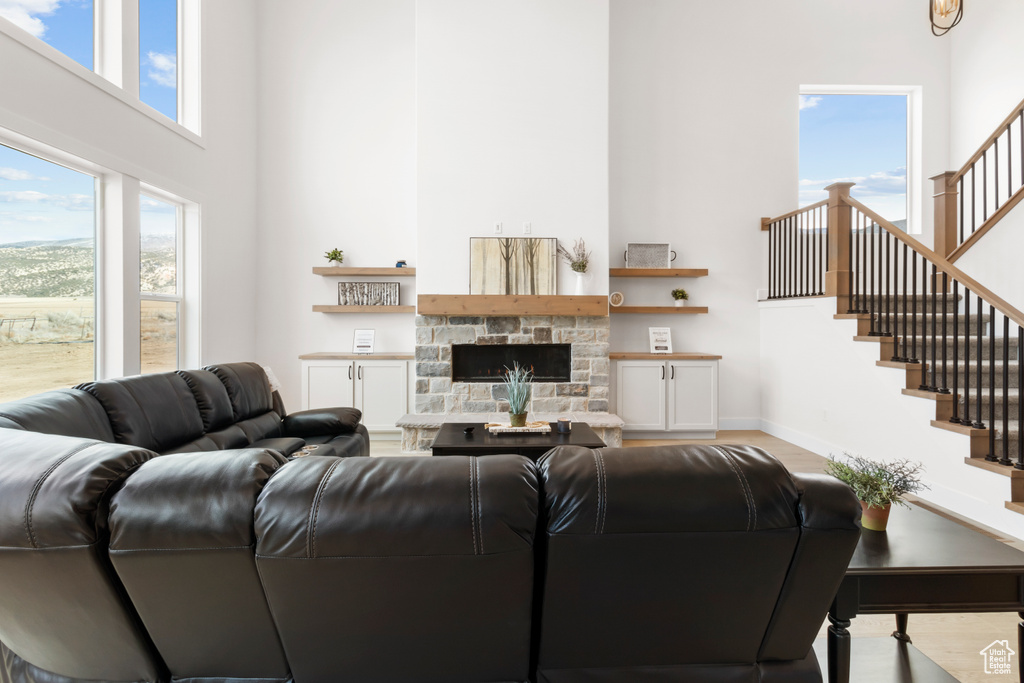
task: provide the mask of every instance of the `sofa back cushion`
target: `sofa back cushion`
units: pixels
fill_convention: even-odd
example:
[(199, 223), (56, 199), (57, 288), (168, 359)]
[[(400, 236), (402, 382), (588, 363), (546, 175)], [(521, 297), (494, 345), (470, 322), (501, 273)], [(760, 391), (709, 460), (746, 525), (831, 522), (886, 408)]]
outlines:
[(113, 498), (110, 510), (110, 558), (155, 644), (169, 668), (173, 680), (288, 680), (288, 667), (256, 568), (252, 509), (261, 490), (286, 459), (274, 451), (247, 449), (207, 453), (168, 455), (145, 463)]
[(89, 394), (75, 389), (62, 389), (43, 393), (7, 403), (0, 404), (0, 427), (25, 430), (43, 433), (113, 442), (114, 438), (110, 423), (101, 404)]
[(223, 429), (235, 422), (232, 404), (226, 388), (217, 375), (206, 370), (180, 370), (176, 373), (186, 382), (192, 392), (197, 404), (203, 423), (203, 428), (206, 433), (215, 432)]
[(161, 666), (116, 575), (111, 568), (107, 554), (107, 511), (110, 497), (132, 472), (157, 454), (130, 446), (18, 430), (0, 429), (0, 616), (0, 640), (23, 659), (52, 674), (38, 680), (54, 680), (52, 673), (75, 679), (113, 681), (164, 681)]
[[(257, 564), (296, 680), (331, 681), (342, 671), (347, 679), (369, 683), (401, 681), (444, 681), (448, 683), (478, 683), (482, 681), (524, 681), (528, 679), (533, 581), (533, 540), (536, 526), (538, 494), (535, 464), (520, 456), (498, 455), (479, 458), (458, 457), (332, 458), (313, 456), (296, 460), (279, 470), (262, 492), (256, 507)], [(381, 643), (402, 656), (381, 656)], [(328, 633), (331, 646), (323, 646)]]
[(195, 398), (184, 378), (170, 372), (98, 381), (80, 385), (76, 387), (92, 395), (105, 408), (116, 442), (136, 445), (162, 454), (203, 435), (203, 421)]
[(248, 362), (218, 364), (204, 367), (221, 381), (227, 392), (233, 412), (233, 422), (240, 422), (273, 411), (274, 403), (269, 381), (263, 368), (259, 364)]
[[(578, 681), (586, 670), (595, 680), (615, 670), (623, 681), (657, 669), (664, 677), (650, 680), (699, 680), (714, 674), (716, 680), (752, 680), (759, 668), (759, 654), (800, 537), (797, 488), (782, 463), (758, 448), (731, 446), (665, 446), (656, 448), (590, 449), (559, 446), (539, 461), (546, 516), (546, 557), (539, 575), (544, 577), (543, 608), (540, 630), (538, 681)], [(806, 658), (814, 636), (799, 644)]]

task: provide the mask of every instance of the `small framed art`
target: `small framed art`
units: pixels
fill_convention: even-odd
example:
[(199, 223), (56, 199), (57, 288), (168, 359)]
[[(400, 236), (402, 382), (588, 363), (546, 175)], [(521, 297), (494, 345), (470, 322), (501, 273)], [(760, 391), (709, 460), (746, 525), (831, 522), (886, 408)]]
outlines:
[(653, 354), (672, 354), (671, 328), (663, 327), (649, 327), (650, 343), (650, 352)]
[(358, 329), (354, 331), (354, 340), (353, 353), (358, 354), (372, 354), (374, 347), (375, 329)]

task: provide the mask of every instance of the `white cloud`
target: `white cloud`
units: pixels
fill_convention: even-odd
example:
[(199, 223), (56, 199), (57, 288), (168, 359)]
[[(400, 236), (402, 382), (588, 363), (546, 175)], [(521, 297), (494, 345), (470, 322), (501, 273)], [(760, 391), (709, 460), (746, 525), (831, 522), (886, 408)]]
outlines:
[(0, 0), (0, 15), (39, 39), (44, 36), (47, 27), (39, 17), (52, 15), (59, 7), (61, 0)]
[(822, 100), (823, 97), (817, 96), (799, 95), (799, 108), (801, 111), (805, 109), (814, 108), (818, 106)]
[(6, 167), (0, 167), (0, 180), (20, 181), (29, 180), (49, 180), (48, 178), (38, 177), (27, 171)]
[(48, 199), (50, 195), (34, 191), (5, 191), (0, 193), (0, 202), (12, 203), (17, 202), (40, 202)]
[(171, 54), (157, 53), (151, 51), (147, 53), (147, 57), (150, 68), (147, 74), (150, 80), (159, 85), (172, 88), (177, 86), (176, 67), (176, 55), (172, 53)]
[(52, 195), (30, 190), (28, 191), (8, 191), (0, 192), (0, 203), (42, 203), (66, 209), (72, 211), (92, 211), (94, 207), (94, 197), (90, 195), (77, 194), (59, 195)]
[(803, 179), (799, 180), (801, 196), (812, 193), (819, 193), (824, 194), (823, 188), (838, 182), (849, 182), (856, 183), (853, 192), (862, 197), (905, 194), (907, 184), (906, 167), (901, 167), (890, 171), (878, 171), (866, 176), (859, 176), (835, 178), (826, 180)]
[(170, 204), (144, 196), (140, 196), (140, 208), (142, 211), (158, 213), (176, 213), (176, 207)]

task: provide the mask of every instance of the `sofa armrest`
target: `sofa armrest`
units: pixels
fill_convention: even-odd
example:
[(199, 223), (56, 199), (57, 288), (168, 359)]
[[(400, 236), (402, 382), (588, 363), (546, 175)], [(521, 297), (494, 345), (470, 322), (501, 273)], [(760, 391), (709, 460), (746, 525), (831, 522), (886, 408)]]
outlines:
[(294, 437), (323, 436), (350, 434), (356, 431), (361, 419), (361, 411), (347, 407), (313, 409), (290, 414), (283, 418), (283, 428), (285, 435)]

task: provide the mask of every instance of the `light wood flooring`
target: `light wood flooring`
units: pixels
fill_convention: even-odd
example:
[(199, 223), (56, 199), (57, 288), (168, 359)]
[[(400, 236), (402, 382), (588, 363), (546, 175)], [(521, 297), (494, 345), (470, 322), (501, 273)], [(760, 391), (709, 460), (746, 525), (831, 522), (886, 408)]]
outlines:
[[(1012, 650), (1017, 651), (1017, 614), (970, 614), (910, 615), (908, 632), (916, 647), (962, 683), (992, 683), (1016, 681), (1016, 676), (985, 674), (980, 651), (996, 640), (1008, 640)], [(717, 439), (695, 440), (625, 440), (625, 446), (646, 446), (689, 443), (700, 444), (747, 444), (761, 447), (781, 460), (793, 472), (823, 473), (825, 458), (760, 431), (720, 431)], [(887, 636), (895, 629), (894, 617), (886, 615), (864, 615), (854, 619), (850, 630), (854, 638), (880, 637)], [(912, 502), (978, 530), (1024, 551), (1024, 541), (1006, 536), (910, 496)], [(401, 455), (400, 442), (376, 439), (371, 443), (374, 455)], [(823, 624), (819, 635), (824, 635), (827, 624)], [(900, 514), (897, 508), (892, 514)]]

